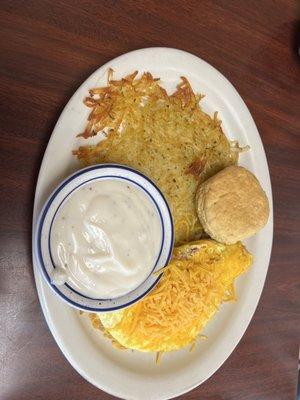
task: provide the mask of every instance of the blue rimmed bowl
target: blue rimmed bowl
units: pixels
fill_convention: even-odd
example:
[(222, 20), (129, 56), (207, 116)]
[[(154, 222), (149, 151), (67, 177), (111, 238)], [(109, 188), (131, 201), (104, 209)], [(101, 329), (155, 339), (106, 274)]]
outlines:
[[(131, 305), (142, 298), (153, 289), (160, 279), (161, 275), (154, 274), (168, 263), (172, 254), (174, 239), (174, 231), (172, 217), (169, 207), (166, 200), (160, 190), (151, 180), (141, 173), (133, 169), (126, 166), (114, 164), (101, 164), (94, 166), (85, 168), (78, 171), (67, 178), (57, 187), (49, 197), (43, 207), (38, 219), (34, 241), (34, 252), (41, 272), (45, 280), (53, 291), (62, 299), (72, 306), (79, 309), (94, 312), (104, 312), (117, 310)], [(126, 181), (140, 189), (149, 199), (154, 204), (160, 219), (162, 235), (160, 250), (156, 262), (147, 278), (137, 288), (126, 294), (117, 298), (108, 299), (94, 298), (88, 297), (75, 290), (67, 283), (60, 285), (54, 284), (51, 280), (51, 276), (55, 268), (51, 251), (51, 228), (54, 220), (58, 212), (63, 205), (80, 187), (93, 181), (98, 181), (104, 179), (112, 179)]]

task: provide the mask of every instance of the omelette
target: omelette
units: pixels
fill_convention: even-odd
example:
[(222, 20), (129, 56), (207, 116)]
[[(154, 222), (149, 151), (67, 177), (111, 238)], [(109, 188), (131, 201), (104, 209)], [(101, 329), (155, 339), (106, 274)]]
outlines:
[(156, 288), (142, 300), (130, 307), (114, 312), (94, 314), (93, 319), (98, 318), (105, 333), (122, 347), (147, 352), (166, 352), (179, 349), (195, 342), (197, 338), (206, 325), (214, 316), (223, 301), (235, 300), (234, 287), (234, 282), (236, 278), (247, 270), (252, 262), (252, 256), (241, 243), (230, 245), (222, 244), (212, 240), (200, 240), (175, 248), (171, 262), (164, 268), (162, 277)]

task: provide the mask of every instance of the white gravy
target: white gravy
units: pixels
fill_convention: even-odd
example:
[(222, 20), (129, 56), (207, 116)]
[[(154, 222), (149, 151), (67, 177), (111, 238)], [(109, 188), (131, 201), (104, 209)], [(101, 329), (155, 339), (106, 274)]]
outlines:
[(94, 298), (115, 298), (130, 292), (141, 284), (151, 272), (158, 256), (161, 244), (162, 234), (160, 219), (155, 206), (142, 190), (127, 181), (108, 179), (88, 183), (74, 192), (61, 207), (53, 223), (51, 235), (51, 251), (56, 267), (51, 277), (53, 283), (60, 285), (66, 282), (81, 294)]

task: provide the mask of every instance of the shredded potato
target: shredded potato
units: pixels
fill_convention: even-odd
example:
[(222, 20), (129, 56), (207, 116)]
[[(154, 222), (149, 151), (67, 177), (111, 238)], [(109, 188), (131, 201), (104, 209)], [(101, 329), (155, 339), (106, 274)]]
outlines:
[(202, 330), (215, 314), (223, 301), (235, 300), (234, 281), (241, 274), (246, 271), (252, 262), (252, 257), (241, 243), (230, 245), (221, 244), (212, 240), (202, 240), (175, 248), (172, 260), (164, 271), (164, 275), (155, 289), (143, 299), (134, 305), (116, 312), (98, 314), (100, 320), (108, 334), (122, 346), (143, 351), (164, 352), (178, 349), (187, 345), (193, 345)]
[(155, 78), (148, 72), (138, 78), (136, 72), (120, 80), (112, 80), (112, 70), (110, 70), (106, 87), (91, 89), (90, 96), (85, 99), (85, 104), (91, 109), (86, 130), (79, 135), (86, 138), (101, 134), (107, 137), (96, 145), (81, 147), (73, 152), (84, 165), (113, 162), (127, 165), (139, 170), (152, 179), (160, 188), (168, 200), (174, 220), (176, 244), (198, 239), (203, 231), (197, 216), (194, 199), (198, 184), (225, 167), (237, 163), (238, 151), (232, 147), (221, 129), (221, 124), (216, 112), (212, 118), (202, 111), (199, 103), (201, 96), (194, 93), (187, 79), (183, 76), (174, 94), (169, 95), (159, 84), (159, 79)]

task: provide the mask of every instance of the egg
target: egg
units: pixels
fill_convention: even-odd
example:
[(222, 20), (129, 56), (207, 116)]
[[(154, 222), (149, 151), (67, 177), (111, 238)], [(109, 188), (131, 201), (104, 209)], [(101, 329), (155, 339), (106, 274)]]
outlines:
[(221, 244), (213, 240), (200, 240), (174, 248), (173, 258), (168, 265), (164, 268), (162, 277), (155, 289), (142, 300), (128, 308), (113, 312), (97, 314), (106, 332), (120, 344), (126, 348), (147, 352), (165, 352), (179, 349), (195, 342), (208, 322), (212, 319), (224, 301), (235, 300), (234, 282), (236, 278), (247, 270), (252, 262), (252, 256), (240, 242), (232, 245)]

